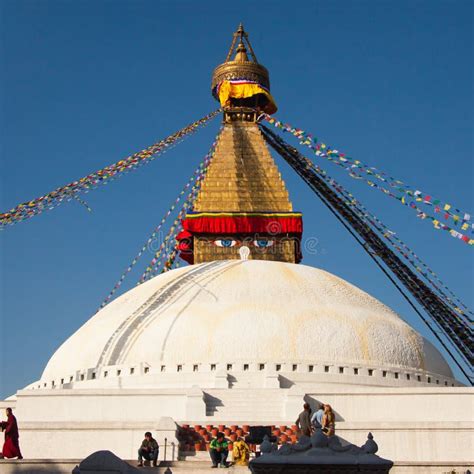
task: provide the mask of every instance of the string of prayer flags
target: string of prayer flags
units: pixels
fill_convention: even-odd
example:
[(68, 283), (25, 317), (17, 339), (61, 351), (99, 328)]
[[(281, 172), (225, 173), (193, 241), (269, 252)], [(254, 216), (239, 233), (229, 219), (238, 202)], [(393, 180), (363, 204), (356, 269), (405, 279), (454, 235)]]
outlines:
[[(177, 246), (176, 236), (182, 229), (181, 222), (187, 213), (193, 206), (203, 180), (207, 172), (210, 163), (214, 155), (217, 144), (217, 137), (203, 161), (203, 166), (192, 187), (181, 209), (173, 223), (167, 235), (163, 241), (149, 264), (138, 281), (137, 285), (143, 283), (157, 274), (159, 269), (168, 255), (168, 258)], [(168, 264), (168, 269), (171, 268), (172, 261), (168, 259), (171, 263)], [(170, 253), (167, 251), (171, 247)]]
[(441, 296), (442, 300), (449, 303), (459, 318), (466, 318), (468, 323), (472, 323), (472, 319), (468, 315), (474, 316), (469, 309), (439, 278), (401, 239), (373, 214), (369, 211), (348, 191), (334, 179), (329, 176), (327, 172), (312, 162), (309, 158), (305, 158), (307, 166), (315, 171), (326, 184), (337, 192), (344, 202), (350, 206), (364, 222), (376, 229), (389, 243), (408, 264), (424, 277), (424, 278), (437, 292)]
[[(400, 181), (373, 167), (368, 166), (359, 160), (355, 160), (323, 143), (318, 142), (318, 139), (300, 129), (294, 127), (289, 124), (281, 122), (266, 114), (259, 116), (282, 131), (291, 133), (299, 140), (300, 144), (308, 146), (317, 156), (325, 159), (345, 169), (352, 178), (366, 181), (369, 186), (377, 189), (387, 195), (416, 210), (418, 217), (431, 220), (435, 228), (448, 231), (453, 236), (471, 245), (474, 245), (474, 239), (469, 237), (442, 223), (436, 218), (421, 210), (417, 204), (421, 203), (432, 208), (435, 214), (439, 214), (446, 220), (452, 219), (454, 226), (458, 226), (465, 232), (474, 233), (474, 225), (471, 221), (471, 215), (456, 208), (451, 205), (433, 197)], [(380, 180), (390, 187), (394, 192), (376, 183), (376, 180)], [(402, 196), (393, 193), (398, 191)]]
[(179, 260), (176, 258), (178, 254), (178, 242), (176, 239), (175, 244), (175, 245), (166, 262), (165, 263), (161, 273), (163, 273), (170, 270), (174, 267), (175, 268), (179, 267)]
[[(222, 111), (218, 109), (160, 141), (143, 150), (104, 168), (37, 198), (20, 204), (8, 211), (0, 214), (0, 229), (24, 220), (56, 207), (66, 200), (77, 199), (78, 194), (97, 188), (100, 184), (106, 184), (124, 173), (135, 169), (154, 160), (158, 156), (201, 127), (205, 125)], [(89, 210), (91, 210), (83, 201), (79, 201)]]
[[(356, 211), (358, 215), (379, 231), (379, 232), (390, 244), (416, 271), (422, 275), (425, 279), (441, 296), (443, 300), (450, 303), (454, 311), (460, 315), (466, 316), (468, 314), (474, 316), (467, 306), (457, 297), (437, 275), (434, 271), (429, 268), (396, 234), (385, 226), (382, 221), (369, 211), (349, 192), (333, 180), (334, 187), (340, 194), (346, 198), (346, 202)], [(471, 323), (473, 321), (468, 318)]]
[[(151, 234), (132, 261), (122, 274), (117, 282), (107, 296), (103, 301), (97, 311), (98, 311), (107, 305), (118, 290), (127, 276), (131, 271), (143, 254), (156, 238), (168, 218), (173, 212), (185, 194), (197, 179), (201, 179), (202, 175), (207, 168), (209, 160), (208, 159), (208, 154), (206, 156), (196, 169), (175, 200)], [(217, 136), (212, 146), (213, 149), (217, 142)]]

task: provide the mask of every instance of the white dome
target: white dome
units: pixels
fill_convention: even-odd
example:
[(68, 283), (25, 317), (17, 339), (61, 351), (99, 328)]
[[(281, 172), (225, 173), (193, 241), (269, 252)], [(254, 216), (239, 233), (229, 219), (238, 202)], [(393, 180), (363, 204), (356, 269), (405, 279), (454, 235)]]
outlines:
[(286, 364), (307, 362), (378, 368), (402, 368), (453, 377), (450, 368), (439, 352), (385, 305), (349, 283), (327, 272), (309, 266), (257, 260), (241, 261), (231, 260), (190, 266), (167, 272), (129, 291), (97, 313), (58, 349), (45, 368), (42, 379), (50, 381), (68, 377), (80, 370), (99, 369), (108, 366), (136, 366), (143, 363), (155, 370), (163, 364), (204, 364), (249, 362)]

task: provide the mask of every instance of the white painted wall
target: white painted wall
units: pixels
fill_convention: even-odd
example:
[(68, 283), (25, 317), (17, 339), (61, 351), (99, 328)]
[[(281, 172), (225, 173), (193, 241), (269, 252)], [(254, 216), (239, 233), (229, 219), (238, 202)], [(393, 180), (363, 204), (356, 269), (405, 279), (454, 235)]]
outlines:
[[(205, 406), (200, 389), (148, 390), (26, 390), (18, 392), (16, 412), (21, 432), (20, 442), (25, 458), (81, 458), (99, 449), (109, 449), (122, 458), (134, 458), (145, 431), (149, 430), (155, 433), (159, 442), (163, 445), (165, 435), (171, 441), (174, 433), (168, 428), (157, 433), (160, 417), (171, 417), (179, 422), (216, 424), (223, 422), (245, 423), (250, 419), (239, 419), (244, 410), (254, 423), (292, 424), (300, 410), (304, 400), (314, 403), (321, 401), (332, 405), (337, 414), (336, 432), (348, 441), (361, 445), (371, 430), (380, 448), (379, 455), (396, 461), (419, 462), (474, 462), (474, 407), (473, 390), (465, 387), (405, 388), (322, 386), (322, 390), (306, 392), (300, 386), (289, 389), (258, 389), (258, 397), (253, 397), (250, 408), (246, 403), (252, 390), (213, 389), (205, 390), (210, 394), (218, 395), (226, 409), (226, 419), (205, 416)], [(281, 416), (272, 420), (262, 419), (262, 406), (274, 403)]]

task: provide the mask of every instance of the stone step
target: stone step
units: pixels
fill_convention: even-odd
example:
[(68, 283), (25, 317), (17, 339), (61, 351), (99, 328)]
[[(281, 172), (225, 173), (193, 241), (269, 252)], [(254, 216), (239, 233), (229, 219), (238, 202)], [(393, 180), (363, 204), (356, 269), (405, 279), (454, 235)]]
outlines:
[[(70, 460), (66, 459), (50, 460), (43, 460), (39, 459), (33, 460), (29, 460), (25, 459), (20, 461), (14, 460), (1, 460), (0, 463), (1, 474), (70, 474), (75, 466), (79, 464), (81, 460)], [(189, 460), (170, 463), (162, 463), (156, 468), (151, 467), (137, 468), (137, 472), (155, 474), (189, 474), (195, 472), (202, 474), (214, 474), (217, 472), (224, 472), (238, 474), (250, 473), (248, 467), (233, 466), (225, 470), (211, 469), (209, 461), (204, 461), (200, 455), (199, 460), (193, 461)], [(462, 462), (450, 461), (432, 462), (416, 462), (395, 462), (394, 467), (390, 470), (390, 474), (437, 474), (445, 472), (468, 472), (472, 467), (472, 463)], [(136, 466), (136, 461), (126, 461), (132, 466)]]
[(216, 418), (211, 416), (206, 416), (206, 418), (202, 420), (187, 420), (184, 422), (178, 422), (178, 424), (188, 424), (191, 426), (198, 424), (204, 426), (208, 424), (212, 424), (213, 426), (218, 427), (218, 425), (224, 425), (229, 428), (231, 425), (244, 426), (242, 425), (257, 426), (281, 426), (283, 425), (291, 427), (294, 423), (295, 420), (289, 421), (280, 417), (271, 418), (265, 419), (266, 418), (256, 420), (254, 419), (228, 419), (220, 417)]
[(260, 413), (279, 413), (282, 411), (280, 408), (270, 409), (266, 409), (263, 407), (256, 407), (250, 408), (243, 406), (229, 406), (215, 405), (213, 406), (208, 406), (208, 411), (213, 411), (217, 412), (222, 413), (228, 412), (237, 414), (240, 413), (248, 413), (255, 412), (256, 410)]
[[(284, 413), (284, 403), (285, 397), (279, 392), (272, 389), (260, 389), (250, 392), (244, 388), (234, 388), (230, 390), (223, 391), (218, 389), (206, 391), (206, 414), (209, 419), (216, 418), (234, 420), (248, 420), (265, 419), (274, 422), (281, 420)], [(268, 400), (273, 400), (270, 406)]]
[(263, 418), (271, 420), (275, 418), (281, 418), (282, 413), (278, 412), (271, 412), (251, 411), (243, 412), (245, 411), (237, 412), (229, 410), (206, 410), (207, 416), (213, 416), (217, 418), (224, 419), (253, 419), (262, 417)]
[[(62, 460), (43, 460), (39, 459), (33, 460), (23, 459), (25, 460), (0, 460), (0, 473), (5, 474), (71, 474), (72, 471), (82, 460), (70, 460), (66, 459)], [(164, 462), (160, 462), (158, 468), (150, 467), (136, 468), (137, 472), (161, 474), (179, 474), (183, 473), (190, 474), (196, 472), (203, 474), (208, 474), (215, 473), (217, 469), (212, 469), (210, 460), (202, 460), (203, 456), (200, 456), (200, 460), (192, 461), (188, 460), (184, 461)], [(250, 472), (247, 467), (237, 466), (232, 466), (224, 472), (241, 474)], [(131, 460), (125, 461), (133, 467), (137, 467), (137, 461)]]
[(225, 408), (227, 407), (231, 409), (240, 408), (250, 408), (253, 406), (258, 406), (263, 409), (267, 406), (266, 411), (275, 411), (280, 409), (283, 404), (281, 402), (280, 406), (274, 404), (271, 406), (265, 405), (267, 404), (253, 403), (253, 404), (248, 401), (234, 400), (236, 401), (231, 402), (228, 400), (224, 403), (216, 402), (212, 401), (212, 402), (206, 404), (206, 406), (214, 408)]
[(221, 411), (242, 412), (246, 412), (251, 411), (255, 412), (256, 408), (260, 412), (265, 412), (272, 413), (277, 412), (279, 413), (283, 407), (283, 403), (269, 407), (265, 405), (255, 404), (243, 405), (245, 404), (238, 404), (226, 403), (224, 404), (206, 404), (207, 409), (217, 410)]
[(262, 407), (247, 408), (243, 407), (239, 409), (232, 407), (218, 406), (213, 407), (209, 407), (206, 411), (210, 413), (211, 412), (222, 414), (226, 414), (228, 413), (232, 414), (233, 419), (241, 414), (257, 413), (261, 416), (265, 414), (274, 415), (278, 415), (282, 413), (283, 409), (275, 409), (267, 410)]
[[(263, 397), (274, 397), (277, 399), (282, 399), (284, 394), (280, 393), (283, 391), (281, 388), (252, 388), (251, 392), (248, 391), (248, 388), (238, 388), (226, 389), (210, 388), (205, 390), (205, 392), (215, 397), (224, 396), (229, 398), (234, 397), (258, 398)], [(283, 389), (284, 391), (287, 389)]]
[(233, 407), (238, 406), (244, 407), (255, 406), (255, 405), (265, 407), (263, 406), (268, 406), (268, 408), (274, 408), (279, 405), (283, 404), (283, 400), (272, 400), (272, 405), (269, 407), (268, 402), (255, 398), (222, 398), (214, 397), (206, 400), (207, 406), (216, 406), (220, 407), (225, 406)]
[(214, 412), (206, 412), (206, 416), (209, 421), (217, 420), (220, 424), (220, 420), (225, 419), (231, 420), (232, 424), (236, 424), (236, 421), (244, 419), (245, 420), (250, 421), (254, 424), (261, 425), (263, 422), (256, 422), (261, 419), (269, 420), (271, 424), (280, 423), (283, 414), (277, 413), (258, 413), (258, 419), (256, 414), (251, 412), (243, 413), (238, 413), (220, 412), (218, 411)]
[[(170, 462), (169, 466), (165, 466), (163, 462), (159, 468), (157, 472), (160, 474), (165, 472), (168, 467), (173, 474), (198, 472), (204, 474), (210, 473), (214, 473), (219, 470), (211, 468), (211, 464), (210, 459), (205, 461), (187, 461), (189, 460), (184, 461)], [(239, 466), (232, 466), (227, 469), (225, 469), (225, 472), (234, 473), (246, 473), (250, 472), (247, 467)], [(219, 468), (220, 472), (224, 472), (224, 470)], [(231, 457), (229, 455), (229, 460)]]
[[(209, 402), (220, 401), (232, 401), (251, 402), (255, 402), (259, 404), (268, 404), (269, 401), (268, 398), (263, 398), (267, 395), (257, 395), (249, 393), (247, 395), (244, 390), (243, 393), (238, 395), (230, 394), (217, 394), (214, 392), (205, 391), (209, 398)], [(272, 403), (278, 402), (282, 402), (286, 399), (282, 396), (275, 395), (271, 400)], [(234, 389), (230, 389), (229, 392), (230, 392)]]
[(206, 406), (214, 408), (225, 408), (227, 407), (231, 409), (238, 408), (244, 409), (247, 408), (251, 408), (256, 406), (263, 409), (267, 411), (274, 411), (279, 410), (283, 403), (279, 404), (275, 403), (271, 406), (265, 405), (267, 404), (244, 402), (246, 401), (239, 401), (231, 402), (228, 400), (224, 402), (216, 402), (212, 401), (212, 402), (206, 404)]
[[(219, 400), (224, 400), (222, 399), (231, 400), (243, 400), (241, 401), (256, 400), (262, 403), (266, 403), (269, 401), (261, 398), (269, 395), (264, 394), (252, 393), (246, 389), (233, 389), (228, 389), (228, 393), (217, 393), (213, 391), (205, 390), (205, 393)], [(271, 394), (272, 398), (272, 401), (276, 399), (280, 401), (284, 399), (282, 395), (276, 394)], [(234, 393), (238, 390), (239, 390), (239, 393)]]
[(254, 404), (250, 406), (244, 403), (233, 403), (231, 404), (227, 403), (225, 404), (214, 403), (206, 405), (208, 409), (223, 411), (229, 410), (232, 411), (254, 411), (254, 407), (258, 407), (260, 412), (267, 412), (269, 413), (280, 412), (282, 405), (278, 406), (267, 407), (264, 405), (258, 405)]
[(279, 409), (266, 410), (261, 407), (258, 407), (250, 409), (245, 409), (245, 407), (240, 407), (240, 409), (233, 407), (213, 406), (215, 407), (208, 407), (205, 412), (211, 413), (228, 414), (226, 413), (232, 414), (233, 418), (242, 414), (254, 413), (258, 412), (262, 416), (266, 414), (272, 415), (277, 415), (281, 414), (283, 410)]
[(231, 399), (210, 400), (205, 404), (210, 407), (228, 407), (230, 408), (239, 407), (243, 408), (255, 406), (262, 407), (267, 407), (271, 410), (279, 409), (279, 407), (283, 405), (283, 401), (272, 401), (272, 405), (270, 406), (256, 399), (251, 400)]

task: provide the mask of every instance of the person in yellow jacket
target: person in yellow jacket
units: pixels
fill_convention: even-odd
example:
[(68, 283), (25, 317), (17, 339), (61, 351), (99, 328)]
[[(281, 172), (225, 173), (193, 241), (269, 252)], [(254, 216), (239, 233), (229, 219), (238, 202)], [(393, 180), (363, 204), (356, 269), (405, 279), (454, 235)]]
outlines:
[(241, 437), (237, 441), (233, 443), (233, 448), (232, 452), (233, 456), (233, 460), (236, 465), (244, 466), (248, 466), (249, 462), (250, 452), (250, 448)]

